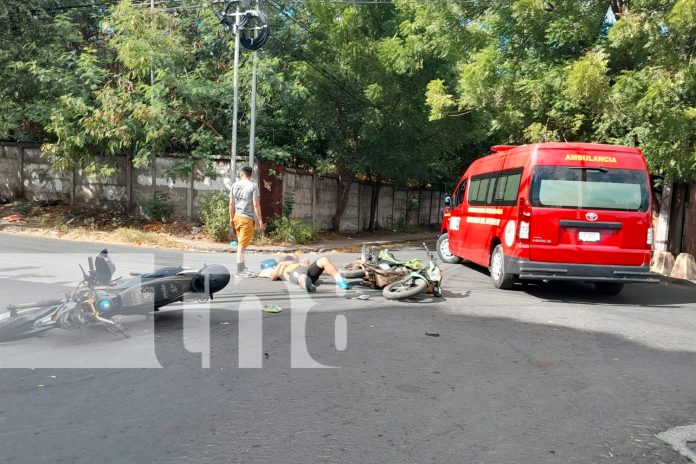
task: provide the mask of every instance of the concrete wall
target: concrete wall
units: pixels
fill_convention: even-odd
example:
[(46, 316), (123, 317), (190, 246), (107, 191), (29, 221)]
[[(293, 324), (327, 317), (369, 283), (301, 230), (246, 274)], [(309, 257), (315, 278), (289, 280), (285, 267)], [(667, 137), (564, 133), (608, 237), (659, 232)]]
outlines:
[[(333, 177), (324, 177), (288, 168), (285, 172), (284, 188), (286, 196), (293, 195), (295, 200), (291, 216), (324, 229), (329, 229), (337, 204), (337, 179)], [(405, 224), (413, 226), (438, 224), (441, 217), (440, 211), (430, 209), (439, 207), (439, 201), (445, 193), (439, 192), (398, 189), (390, 185), (382, 185), (377, 206), (376, 221), (378, 226), (384, 228), (396, 228)], [(341, 221), (341, 232), (351, 232), (365, 230), (369, 224), (371, 198), (374, 185), (365, 182), (355, 181), (351, 184), (348, 202)], [(431, 194), (433, 201), (431, 205)]]
[[(60, 174), (51, 170), (48, 163), (41, 155), (40, 148), (0, 143), (0, 197), (10, 200), (23, 199), (40, 202), (58, 202), (144, 215), (144, 204), (153, 197), (153, 168), (137, 168), (125, 157), (113, 159), (115, 174), (107, 178), (92, 176), (79, 169)], [(206, 194), (213, 192), (228, 192), (231, 184), (229, 176), (229, 160), (224, 157), (213, 162), (214, 177), (206, 176), (201, 165), (194, 165), (194, 171), (185, 179), (170, 179), (165, 174), (183, 155), (158, 156), (154, 182), (158, 191), (168, 194), (176, 216), (198, 218), (199, 204)], [(325, 177), (285, 167), (282, 175), (282, 199), (294, 194), (294, 204), (291, 216), (323, 229), (329, 229), (337, 204), (337, 178)], [(376, 216), (377, 226), (385, 228), (394, 228), (404, 225), (427, 225), (439, 223), (441, 212), (437, 210), (444, 193), (402, 189), (386, 184), (381, 187)], [(373, 184), (355, 181), (351, 184), (349, 200), (342, 219), (341, 231), (352, 232), (366, 229), (369, 224), (370, 206)], [(260, 185), (271, 184), (261, 179)], [(273, 182), (277, 189), (280, 182)]]
[(0, 197), (7, 199), (13, 199), (21, 196), (21, 149), (17, 146), (0, 146)]

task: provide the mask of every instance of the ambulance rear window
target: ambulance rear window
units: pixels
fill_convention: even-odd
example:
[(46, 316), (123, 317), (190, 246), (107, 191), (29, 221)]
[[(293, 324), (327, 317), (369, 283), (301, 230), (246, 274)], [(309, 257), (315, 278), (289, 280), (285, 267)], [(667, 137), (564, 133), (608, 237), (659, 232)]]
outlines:
[(536, 166), (531, 189), (530, 200), (533, 206), (542, 207), (631, 211), (647, 211), (649, 203), (647, 175), (644, 171), (634, 170), (576, 167), (560, 166)]

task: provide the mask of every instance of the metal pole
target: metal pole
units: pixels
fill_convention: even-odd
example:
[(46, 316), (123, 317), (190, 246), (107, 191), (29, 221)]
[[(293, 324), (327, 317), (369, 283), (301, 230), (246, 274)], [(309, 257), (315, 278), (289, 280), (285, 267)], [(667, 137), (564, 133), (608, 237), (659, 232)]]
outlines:
[[(256, 105), (257, 83), (258, 52), (256, 50), (253, 55), (252, 87), (251, 114), (250, 140), (249, 145), (249, 163), (252, 168), (254, 167), (255, 147), (255, 137), (256, 115)], [(259, 10), (259, 1), (257, 0), (256, 3), (256, 9)], [(259, 31), (255, 30), (254, 34), (255, 38)]]
[(254, 166), (255, 148), (255, 137), (256, 115), (256, 105), (257, 83), (257, 74), (258, 52), (254, 52), (253, 59), (252, 84), (251, 116), (250, 138), (249, 145), (249, 162), (252, 167)]
[[(152, 155), (151, 177), (152, 179), (152, 188), (153, 198), (155, 198), (157, 189), (156, 186), (156, 177), (157, 173), (156, 160), (156, 155), (154, 152)], [(154, 88), (154, 68), (151, 62), (150, 77), (151, 106), (154, 98), (153, 86)], [(154, 11), (154, 0), (150, 0), (150, 7), (151, 11)]]
[(233, 95), (233, 119), (231, 155), (231, 179), (233, 183), (237, 176), (237, 152), (238, 100), (238, 84), (239, 66), (240, 30), (241, 17), (240, 14), (239, 3), (236, 4), (235, 37), (234, 62)]

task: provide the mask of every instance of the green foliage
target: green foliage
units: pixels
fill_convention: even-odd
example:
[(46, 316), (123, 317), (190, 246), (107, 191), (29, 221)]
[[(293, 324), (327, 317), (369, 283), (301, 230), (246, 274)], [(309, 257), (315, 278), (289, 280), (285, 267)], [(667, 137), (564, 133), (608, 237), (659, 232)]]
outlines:
[(319, 229), (311, 225), (306, 224), (300, 220), (286, 217), (281, 217), (272, 220), (272, 227), (271, 238), (277, 241), (298, 244), (304, 244), (312, 242), (318, 237)]
[(210, 237), (219, 242), (226, 241), (229, 235), (229, 226), (230, 222), (229, 211), (229, 200), (228, 195), (223, 192), (218, 192), (205, 195), (200, 204), (200, 215), (204, 223), (204, 227)]
[(36, 206), (35, 204), (31, 202), (26, 201), (24, 202), (20, 202), (18, 203), (14, 206), (14, 210), (18, 213), (22, 214), (24, 216), (30, 216), (33, 212), (34, 211)]
[(282, 209), (282, 217), (288, 218), (291, 214), (294, 206), (295, 200), (295, 196), (294, 191), (289, 191), (284, 194)]
[[(378, 177), (398, 183), (451, 184), (471, 160), (495, 144), (558, 140), (593, 141), (641, 146), (653, 171), (683, 182), (696, 179), (696, 134), (693, 130), (696, 104), (696, 73), (694, 41), (696, 34), (696, 0), (638, 0), (610, 2), (603, 0), (520, 0), (457, 2), (395, 0), (389, 3), (319, 2), (266, 2), (262, 5), (272, 22), (273, 35), (258, 56), (257, 158), (341, 176), (341, 180)], [(211, 8), (186, 9), (174, 13), (128, 0), (111, 5), (85, 0), (55, 0), (5, 0), (0, 6), (0, 138), (43, 143), (45, 155), (57, 171), (80, 167), (93, 174), (114, 174), (112, 160), (128, 153), (137, 168), (149, 165), (153, 157), (166, 152), (187, 154), (166, 174), (184, 179), (196, 165), (210, 172), (214, 156), (229, 153), (233, 36), (222, 29)], [(252, 55), (241, 53), (239, 148), (248, 137)], [(611, 3), (614, 16), (606, 14)]]
[(166, 222), (173, 215), (174, 209), (171, 202), (169, 193), (163, 192), (155, 192), (152, 198), (148, 199), (143, 205), (143, 210), (148, 219), (157, 221)]

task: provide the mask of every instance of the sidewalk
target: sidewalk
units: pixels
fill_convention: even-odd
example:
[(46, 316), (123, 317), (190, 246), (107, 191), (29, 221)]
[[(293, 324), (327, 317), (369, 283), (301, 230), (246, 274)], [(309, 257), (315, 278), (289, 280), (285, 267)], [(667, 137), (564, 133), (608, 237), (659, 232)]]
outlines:
[[(351, 238), (333, 240), (304, 245), (286, 246), (258, 246), (252, 245), (247, 248), (248, 252), (256, 253), (301, 252), (325, 252), (338, 251), (358, 248), (364, 245), (379, 247), (385, 247), (413, 243), (418, 245), (422, 242), (436, 240), (437, 232), (422, 233), (398, 234), (386, 236), (377, 235), (373, 236), (363, 235)], [(236, 246), (232, 246), (227, 243), (219, 243), (203, 242), (179, 238), (175, 240), (182, 245), (198, 251), (225, 252), (232, 253), (236, 252)]]

